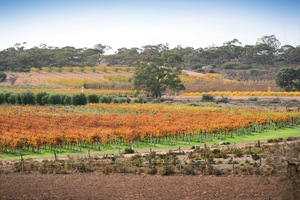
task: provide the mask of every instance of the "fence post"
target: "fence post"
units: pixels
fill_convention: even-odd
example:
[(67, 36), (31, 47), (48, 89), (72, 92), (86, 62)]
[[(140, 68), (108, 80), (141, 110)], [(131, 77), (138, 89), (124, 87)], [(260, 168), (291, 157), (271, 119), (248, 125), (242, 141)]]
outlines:
[(235, 167), (234, 166), (234, 160), (232, 156), (232, 174), (234, 174)]

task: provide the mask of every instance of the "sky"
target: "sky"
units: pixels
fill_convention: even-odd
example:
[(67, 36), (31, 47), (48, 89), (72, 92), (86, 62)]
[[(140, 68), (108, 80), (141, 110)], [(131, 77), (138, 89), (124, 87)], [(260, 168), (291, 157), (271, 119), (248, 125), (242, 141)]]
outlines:
[(0, 0), (0, 50), (12, 47), (17, 43), (27, 42), (25, 49), (44, 44), (57, 47), (72, 46), (78, 48), (90, 48), (97, 44), (112, 46), (111, 54), (121, 47), (141, 47), (145, 45), (155, 45), (161, 43), (168, 43), (172, 48), (178, 45), (185, 47), (203, 48), (211, 46), (218, 46), (235, 38), (239, 40), (243, 45), (254, 45), (259, 37), (275, 35), (282, 45), (287, 44), (294, 46), (300, 45), (300, 0), (295, 0)]

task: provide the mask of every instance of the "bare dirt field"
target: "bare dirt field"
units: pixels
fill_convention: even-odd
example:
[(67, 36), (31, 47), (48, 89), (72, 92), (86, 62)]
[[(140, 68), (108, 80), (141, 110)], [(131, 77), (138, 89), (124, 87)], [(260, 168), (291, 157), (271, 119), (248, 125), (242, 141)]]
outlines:
[(0, 176), (0, 199), (244, 199), (279, 199), (283, 191), (283, 187), (277, 187), (274, 181), (255, 176), (223, 176), (219, 177), (211, 176), (186, 176), (180, 175), (172, 176), (116, 174), (108, 175), (92, 173), (88, 174), (54, 175), (27, 174), (29, 175), (4, 175)]

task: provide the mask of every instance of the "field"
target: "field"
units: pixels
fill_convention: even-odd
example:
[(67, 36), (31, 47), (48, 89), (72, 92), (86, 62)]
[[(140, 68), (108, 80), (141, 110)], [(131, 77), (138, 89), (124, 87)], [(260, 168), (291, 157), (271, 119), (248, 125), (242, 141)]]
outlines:
[[(133, 82), (134, 68), (130, 67), (116, 67), (98, 67), (98, 70), (84, 70), (84, 68), (72, 71), (64, 70), (60, 71), (49, 68), (38, 71), (33, 70), (28, 73), (23, 73), (17, 72), (7, 73), (8, 77), (6, 83), (0, 83), (0, 86), (4, 87), (3, 90), (7, 90), (4, 88), (11, 85), (16, 86), (20, 86), (32, 88), (36, 88), (75, 89), (79, 89), (85, 85), (91, 88), (110, 90), (132, 90), (133, 86)], [(184, 93), (190, 94), (202, 92), (220, 91), (224, 92), (228, 91), (259, 92), (266, 92), (270, 89), (273, 92), (278, 92), (283, 91), (278, 87), (277, 87), (274, 80), (250, 81), (239, 81), (226, 79), (220, 74), (203, 74), (190, 71), (184, 70), (180, 76), (180, 78), (184, 84), (186, 89)]]
[[(0, 199), (94, 199), (137, 199), (220, 199), (275, 199), (286, 195), (288, 190), (293, 196), (299, 183), (279, 182), (271, 173), (281, 171), (277, 168), (287, 162), (276, 163), (272, 158), (279, 156), (286, 160), (286, 155), (280, 155), (299, 145), (300, 130), (299, 93), (284, 93), (274, 86), (274, 81), (264, 82), (239, 82), (226, 79), (217, 74), (203, 74), (184, 71), (181, 78), (187, 89), (184, 94), (164, 96), (161, 103), (151, 103), (144, 94), (136, 98), (132, 89), (133, 68), (75, 68), (71, 72), (69, 68), (60, 69), (54, 68), (32, 69), (31, 73), (15, 73), (10, 75), (17, 77), (13, 84), (9, 80), (0, 86), (0, 92), (4, 98), (0, 106)], [(64, 98), (70, 97), (68, 105), (63, 101), (55, 105), (46, 101), (46, 105), (25, 103), (18, 97), (26, 99), (27, 90), (33, 91), (32, 96), (45, 91), (47, 98), (55, 94)], [(71, 103), (72, 98), (80, 93), (84, 96), (94, 94), (98, 97), (111, 97), (111, 103), (96, 103), (101, 101), (97, 99), (95, 103), (81, 104)], [(216, 99), (212, 102), (201, 101), (201, 96), (210, 94)], [(121, 98), (130, 99), (129, 103), (119, 101)], [(9, 95), (15, 96), (16, 101), (8, 100)], [(228, 97), (228, 102), (221, 101), (224, 97)], [(291, 167), (285, 164), (284, 169)], [(135, 103), (138, 98), (143, 100)]]
[(218, 177), (205, 176), (201, 177), (183, 176), (170, 176), (166, 177), (158, 176), (144, 176), (117, 174), (116, 175), (90, 174), (56, 175), (43, 175), (34, 174), (30, 175), (9, 175), (1, 178), (0, 185), (0, 196), (5, 199), (90, 199), (251, 199), (255, 200), (262, 199), (278, 199), (283, 189), (282, 187), (277, 188), (275, 184), (264, 179), (255, 176), (247, 177), (234, 176)]
[[(220, 141), (227, 140), (233, 143), (238, 143), (251, 140), (269, 139), (276, 136), (284, 138), (297, 135), (300, 131), (297, 127), (299, 123), (299, 112), (275, 111), (260, 109), (243, 109), (208, 107), (175, 106), (151, 104), (90, 104), (82, 107), (70, 106), (8, 106), (0, 107), (1, 136), (0, 147), (4, 153), (20, 156), (21, 155), (37, 155), (49, 157), (52, 152), (68, 154), (73, 153), (85, 154), (89, 151), (103, 153), (112, 152), (123, 153), (125, 148), (145, 149), (154, 148), (161, 148), (210, 144), (216, 144)], [(292, 130), (274, 132), (278, 129), (296, 127)]]

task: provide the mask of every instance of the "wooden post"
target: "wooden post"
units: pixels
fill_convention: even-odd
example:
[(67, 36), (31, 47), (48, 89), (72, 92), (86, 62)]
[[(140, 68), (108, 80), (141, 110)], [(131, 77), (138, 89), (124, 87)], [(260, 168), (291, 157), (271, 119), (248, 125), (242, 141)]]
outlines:
[(88, 158), (90, 158), (90, 149), (88, 149)]
[(235, 167), (234, 166), (234, 160), (232, 156), (232, 174), (234, 174)]
[(260, 166), (262, 166), (262, 160), (260, 156)]
[(120, 138), (118, 141), (118, 152), (120, 156)]

